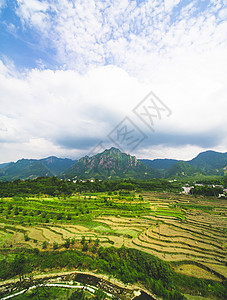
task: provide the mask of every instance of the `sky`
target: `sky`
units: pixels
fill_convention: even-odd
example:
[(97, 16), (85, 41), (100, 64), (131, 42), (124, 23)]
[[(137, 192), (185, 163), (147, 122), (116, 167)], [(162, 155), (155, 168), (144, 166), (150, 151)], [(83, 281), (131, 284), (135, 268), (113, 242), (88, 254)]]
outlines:
[(178, 0), (131, 0), (85, 0), (0, 0), (0, 163), (15, 161), (22, 158), (44, 158), (52, 155), (77, 159), (85, 155), (92, 155), (112, 146), (141, 158), (168, 158), (189, 160), (202, 151), (211, 150), (227, 152), (227, 0), (202, 0), (198, 1)]

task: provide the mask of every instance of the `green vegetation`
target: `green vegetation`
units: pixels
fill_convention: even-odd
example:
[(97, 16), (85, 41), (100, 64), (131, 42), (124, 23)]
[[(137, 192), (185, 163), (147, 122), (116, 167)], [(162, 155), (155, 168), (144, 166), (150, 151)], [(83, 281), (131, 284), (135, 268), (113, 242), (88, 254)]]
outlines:
[(35, 178), (38, 176), (52, 176), (55, 174), (49, 170), (41, 161), (33, 160), (27, 160), (23, 159), (21, 160), (20, 160), (16, 163), (11, 163), (4, 168), (0, 170), (0, 180), (5, 180), (3, 181), (9, 180), (24, 179), (31, 178)]
[(206, 185), (204, 186), (195, 186), (195, 187), (191, 189), (191, 193), (195, 195), (214, 196), (217, 197), (218, 195), (223, 193), (223, 188), (221, 187), (215, 187)]
[(86, 269), (91, 270), (97, 269), (99, 273), (111, 274), (125, 283), (134, 283), (139, 282), (143, 283), (146, 288), (165, 299), (184, 299), (181, 293), (193, 291), (195, 294), (205, 296), (213, 296), (219, 299), (225, 299), (226, 288), (223, 284), (209, 280), (204, 280), (186, 276), (175, 273), (169, 264), (149, 254), (134, 249), (130, 249), (123, 247), (118, 249), (113, 247), (107, 248), (99, 247), (97, 254), (86, 254), (79, 251), (72, 251), (38, 252), (34, 250), (25, 250), (17, 254), (12, 262), (4, 259), (0, 261), (0, 278), (5, 279), (18, 275), (22, 278), (25, 274), (29, 274), (34, 270), (46, 271), (45, 270), (67, 269), (76, 268), (80, 270)]
[(71, 195), (76, 192), (82, 193), (80, 192), (88, 193), (87, 196), (89, 196), (89, 193), (106, 192), (112, 192), (122, 190), (121, 195), (126, 195), (128, 191), (132, 190), (159, 191), (181, 191), (181, 183), (175, 182), (170, 182), (164, 179), (136, 180), (131, 179), (125, 180), (104, 180), (102, 181), (96, 180), (92, 182), (88, 180), (86, 181), (77, 181), (75, 184), (71, 181), (65, 180), (61, 180), (56, 177), (51, 177), (45, 178), (40, 177), (32, 180), (29, 179), (24, 181), (22, 180), (17, 180), (13, 182), (0, 182), (0, 197), (14, 197), (15, 200), (23, 200), (24, 197), (37, 195), (37, 197), (41, 197), (41, 195), (45, 194), (58, 197), (63, 198), (68, 195)]
[(97, 289), (94, 294), (91, 293), (84, 289), (77, 289), (73, 288), (73, 289), (68, 288), (52, 287), (40, 286), (35, 289), (29, 290), (21, 295), (14, 297), (15, 300), (24, 300), (28, 299), (39, 300), (43, 299), (64, 300), (101, 300), (110, 299), (117, 300), (120, 298), (113, 296), (115, 297), (107, 297), (105, 293), (101, 290)]
[(4, 164), (0, 165), (0, 181), (23, 179), (33, 179), (42, 176), (59, 176), (59, 178), (72, 179), (91, 179), (93, 178), (105, 180), (110, 179), (123, 179), (128, 178), (133, 179), (168, 178), (175, 178), (182, 179), (190, 177), (193, 178), (200, 178), (210, 175), (222, 176), (226, 174), (227, 158), (227, 153), (220, 153), (212, 151), (208, 151), (201, 153), (189, 162), (166, 159), (148, 160), (149, 159), (138, 160), (133, 156), (128, 155), (115, 148), (112, 148), (91, 157), (86, 156), (82, 158), (77, 162), (70, 159), (63, 159), (55, 157), (50, 157), (38, 160), (32, 159), (22, 159), (14, 163)]
[(196, 157), (190, 161), (190, 164), (204, 170), (219, 169), (224, 168), (227, 164), (227, 153), (220, 153), (213, 151), (208, 151), (201, 153)]
[(75, 161), (68, 159), (63, 159), (55, 157), (50, 157), (38, 160), (32, 159), (23, 159), (19, 160), (15, 163), (3, 164), (1, 168), (0, 164), (0, 181), (23, 179), (30, 179), (42, 176), (57, 176), (65, 170), (75, 163)]
[(136, 157), (123, 153), (119, 149), (113, 148), (106, 150), (91, 157), (86, 156), (80, 159), (77, 163), (66, 170), (62, 173), (62, 177), (71, 179), (75, 178), (80, 179), (88, 179), (92, 178), (101, 179), (106, 179), (108, 178), (113, 179), (130, 178), (139, 179), (160, 178), (161, 174), (159, 170), (150, 167), (142, 162), (137, 160)]
[[(89, 196), (83, 196), (80, 194), (76, 194), (72, 196), (63, 195), (56, 197), (43, 196), (17, 197), (1, 198), (0, 203), (0, 222), (14, 224), (20, 224), (35, 225), (40, 223), (45, 224), (54, 224), (57, 222), (64, 223), (75, 224), (79, 221), (81, 225), (84, 225), (92, 228), (99, 226), (100, 224), (91, 220), (102, 213), (109, 215), (118, 215), (135, 217), (150, 210), (150, 206), (140, 198), (136, 198), (135, 192), (131, 193), (118, 193), (115, 195), (108, 195), (105, 193), (96, 194), (90, 193)], [(28, 240), (27, 234), (25, 234), (26, 240)], [(25, 182), (21, 182), (22, 187)], [(104, 231), (108, 230), (105, 226)], [(9, 186), (13, 186), (12, 182)], [(59, 182), (58, 179), (56, 184)], [(13, 189), (11, 191), (12, 194)]]
[(63, 300), (70, 300), (83, 299), (81, 300), (91, 299), (91, 295), (89, 298), (86, 296), (84, 291), (77, 290), (75, 291), (72, 289), (63, 288), (55, 287), (38, 287), (38, 288), (31, 290), (30, 290), (23, 294), (15, 297), (12, 299), (19, 300), (27, 300), (31, 299), (36, 300), (50, 299)]
[[(183, 299), (182, 293), (206, 296), (210, 295), (215, 299), (224, 299), (226, 291), (225, 277), (226, 233), (225, 219), (226, 213), (226, 201), (213, 196), (187, 195), (179, 194), (181, 183), (176, 181), (170, 182), (164, 179), (132, 180), (79, 181), (75, 182), (60, 180), (55, 177), (22, 181), (6, 182), (0, 183), (0, 276), (2, 280), (18, 276), (22, 281), (32, 273), (49, 272), (58, 272), (70, 270), (88, 270), (114, 277), (126, 283), (132, 283), (141, 284), (150, 291), (166, 299)], [(67, 298), (77, 296), (76, 292), (67, 294)], [(182, 266), (177, 267), (176, 262), (183, 262)], [(197, 275), (193, 270), (197, 271), (200, 278), (192, 277)], [(184, 274), (192, 274), (191, 278)], [(85, 299), (90, 296), (84, 295)]]
[(170, 167), (167, 171), (167, 172), (166, 176), (169, 177), (181, 177), (179, 178), (184, 177), (201, 175), (205, 175), (205, 172), (201, 170), (194, 166), (192, 166), (189, 164), (183, 161), (178, 161), (177, 163)]

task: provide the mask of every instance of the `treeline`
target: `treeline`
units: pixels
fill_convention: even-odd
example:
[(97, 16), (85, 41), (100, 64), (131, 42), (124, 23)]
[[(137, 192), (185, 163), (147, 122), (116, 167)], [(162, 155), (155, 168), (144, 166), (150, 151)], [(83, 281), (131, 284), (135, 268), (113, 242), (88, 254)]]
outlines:
[(63, 268), (83, 270), (96, 270), (100, 273), (108, 274), (116, 277), (125, 283), (142, 283), (148, 289), (164, 299), (184, 299), (181, 293), (192, 293), (199, 295), (213, 297), (220, 299), (226, 299), (227, 286), (226, 283), (222, 283), (190, 277), (175, 273), (172, 269), (169, 263), (163, 261), (152, 255), (134, 249), (122, 247), (118, 249), (113, 247), (106, 248), (100, 247), (96, 254), (92, 255), (78, 251), (56, 251), (52, 252), (46, 251), (39, 252), (38, 249), (31, 250), (25, 250), (17, 254), (13, 260), (0, 260), (0, 279), (7, 279), (18, 275), (22, 278), (26, 274), (28, 275), (35, 270), (38, 271), (52, 270), (58, 268), (63, 269)]
[(180, 187), (178, 183), (174, 182), (170, 182), (164, 179), (138, 180), (115, 180), (117, 181), (106, 180), (102, 181), (98, 180), (91, 181), (89, 180), (73, 182), (74, 181), (64, 180), (59, 179), (56, 177), (41, 177), (31, 180), (18, 180), (11, 182), (0, 182), (0, 197), (11, 197), (16, 196), (20, 197), (32, 195), (45, 194), (53, 196), (67, 195), (71, 195), (76, 192), (104, 192), (120, 190), (135, 190), (139, 191), (143, 190), (150, 191), (180, 191)]
[(195, 184), (196, 182), (197, 184), (210, 185), (222, 185), (227, 188), (227, 175), (225, 176), (219, 176), (221, 177), (213, 176), (208, 176), (202, 179), (196, 180)]
[(182, 184), (183, 185), (187, 184), (192, 185), (196, 184), (211, 185), (221, 185), (225, 187), (223, 188), (227, 188), (227, 175), (223, 176), (206, 176), (202, 175), (204, 176), (198, 176), (182, 178), (178, 179)]
[(190, 193), (194, 195), (198, 195), (211, 196), (218, 197), (219, 194), (223, 194), (223, 188), (218, 186), (214, 187), (209, 185), (200, 186), (196, 185), (195, 187), (190, 190)]
[(39, 177), (32, 180), (31, 179), (25, 180), (21, 180), (19, 179), (12, 182), (0, 182), (0, 197), (11, 197), (15, 196), (20, 197), (26, 196), (33, 195), (45, 194), (53, 196), (57, 196), (62, 194), (66, 195), (70, 195), (76, 190), (72, 182), (66, 181), (61, 180), (56, 177)]

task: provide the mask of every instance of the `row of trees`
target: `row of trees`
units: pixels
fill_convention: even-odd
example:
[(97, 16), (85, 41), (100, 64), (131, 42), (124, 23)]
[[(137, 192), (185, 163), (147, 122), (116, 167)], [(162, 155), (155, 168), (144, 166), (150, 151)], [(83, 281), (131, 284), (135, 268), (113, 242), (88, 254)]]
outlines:
[(218, 197), (218, 195), (223, 193), (223, 188), (218, 186), (217, 187), (209, 186), (210, 185), (198, 186), (199, 185), (195, 186), (195, 187), (191, 189), (190, 193), (195, 195), (199, 195), (210, 196)]
[(96, 180), (92, 182), (88, 180), (86, 181), (77, 181), (75, 184), (71, 181), (65, 180), (61, 180), (56, 177), (42, 177), (32, 180), (18, 180), (11, 182), (0, 182), (0, 197), (24, 197), (36, 194), (36, 195), (47, 194), (53, 196), (63, 197), (72, 194), (76, 192), (111, 192), (119, 190), (123, 190), (127, 191), (136, 190), (160, 191), (164, 190), (173, 191), (179, 191), (180, 187), (178, 183), (174, 182), (170, 182), (164, 179), (136, 180), (115, 180), (117, 181), (106, 180), (102, 181)]

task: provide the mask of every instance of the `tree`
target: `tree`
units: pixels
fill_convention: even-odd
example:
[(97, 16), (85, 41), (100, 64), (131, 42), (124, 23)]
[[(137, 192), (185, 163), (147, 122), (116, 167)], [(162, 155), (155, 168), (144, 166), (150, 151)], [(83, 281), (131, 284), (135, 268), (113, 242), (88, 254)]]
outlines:
[(58, 243), (57, 242), (53, 242), (53, 249), (56, 250), (58, 249)]
[(42, 248), (45, 249), (47, 248), (47, 241), (44, 241), (42, 244)]
[(82, 251), (87, 251), (88, 249), (88, 243), (86, 242), (83, 244)]
[(15, 207), (14, 214), (16, 215), (20, 214), (19, 213), (18, 207)]
[(21, 253), (17, 255), (16, 254), (16, 258), (15, 256), (12, 266), (12, 269), (13, 267), (12, 273), (16, 275), (19, 275), (20, 281), (21, 281), (26, 272), (27, 268), (27, 260), (24, 254), (25, 253)]
[(74, 292), (73, 293), (68, 299), (69, 300), (86, 300), (90, 299), (86, 297), (83, 289), (79, 289)]
[(94, 299), (97, 300), (105, 300), (106, 296), (106, 294), (101, 289), (97, 289), (94, 294), (95, 295)]
[(61, 213), (57, 215), (57, 220), (62, 220), (63, 217)]
[(66, 239), (64, 244), (65, 248), (69, 248), (70, 246), (70, 238), (69, 238), (67, 239)]
[(29, 238), (27, 234), (24, 234), (24, 237), (25, 241), (29, 241)]
[(93, 252), (91, 253), (96, 253), (97, 252), (97, 248), (94, 244), (91, 250)]
[(98, 237), (95, 241), (95, 244), (94, 244), (97, 248), (99, 245), (99, 240)]
[(227, 188), (227, 176), (224, 176), (224, 181), (223, 179), (224, 187), (225, 188)]

